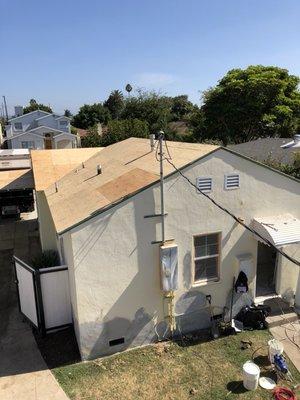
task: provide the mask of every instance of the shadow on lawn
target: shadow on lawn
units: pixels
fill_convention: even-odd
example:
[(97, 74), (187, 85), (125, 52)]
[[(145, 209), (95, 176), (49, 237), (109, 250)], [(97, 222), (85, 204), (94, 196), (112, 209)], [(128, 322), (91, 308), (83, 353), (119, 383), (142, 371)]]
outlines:
[(227, 390), (232, 393), (235, 394), (241, 394), (247, 392), (247, 388), (246, 390), (243, 385), (243, 381), (241, 380), (239, 381), (232, 381), (227, 384)]

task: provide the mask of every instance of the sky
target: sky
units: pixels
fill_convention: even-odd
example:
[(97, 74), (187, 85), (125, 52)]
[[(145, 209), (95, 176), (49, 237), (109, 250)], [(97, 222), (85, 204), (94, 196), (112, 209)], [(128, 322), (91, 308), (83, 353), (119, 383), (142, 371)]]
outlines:
[(293, 74), (300, 75), (300, 0), (110, 0), (53, 0), (49, 1), (23, 0), (0, 0), (0, 37), (1, 41), (0, 84), (0, 105), (5, 94), (10, 114), (14, 105), (26, 105), (31, 98), (51, 106), (53, 110), (62, 113), (66, 108), (75, 113), (81, 105), (104, 101), (113, 89), (123, 90), (128, 82), (136, 89), (156, 90), (169, 95), (188, 94), (191, 101), (200, 104), (201, 92), (216, 84), (228, 70), (258, 64), (279, 66), (288, 69)]

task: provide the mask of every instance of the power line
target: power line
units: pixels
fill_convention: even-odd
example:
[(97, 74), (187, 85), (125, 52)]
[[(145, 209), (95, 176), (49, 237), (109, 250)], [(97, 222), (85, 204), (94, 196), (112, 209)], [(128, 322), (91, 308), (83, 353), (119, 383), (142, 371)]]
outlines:
[(269, 240), (263, 236), (254, 229), (247, 225), (226, 208), (221, 205), (206, 193), (200, 190), (187, 176), (183, 174), (181, 170), (177, 168), (174, 164), (170, 159), (171, 158), (170, 153), (168, 149), (167, 143), (165, 141), (167, 151), (170, 158), (164, 157), (164, 161), (165, 160), (192, 186), (217, 207), (224, 212), (234, 219), (235, 221), (241, 225), (247, 230), (253, 234), (257, 236), (287, 259), (298, 266), (300, 266), (300, 261), (297, 260), (290, 256), (282, 250), (278, 248)]

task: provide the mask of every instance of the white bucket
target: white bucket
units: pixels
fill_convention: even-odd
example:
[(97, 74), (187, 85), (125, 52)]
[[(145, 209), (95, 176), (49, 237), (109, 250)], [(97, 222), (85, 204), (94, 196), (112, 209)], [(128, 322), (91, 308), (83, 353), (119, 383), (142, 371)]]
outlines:
[(275, 339), (272, 339), (268, 341), (269, 351), (269, 359), (271, 363), (274, 363), (274, 356), (276, 355), (280, 355), (282, 354), (284, 349), (282, 343), (279, 341)]
[(260, 370), (258, 366), (254, 363), (251, 361), (247, 361), (243, 366), (243, 384), (246, 390), (253, 390), (257, 389), (260, 374)]

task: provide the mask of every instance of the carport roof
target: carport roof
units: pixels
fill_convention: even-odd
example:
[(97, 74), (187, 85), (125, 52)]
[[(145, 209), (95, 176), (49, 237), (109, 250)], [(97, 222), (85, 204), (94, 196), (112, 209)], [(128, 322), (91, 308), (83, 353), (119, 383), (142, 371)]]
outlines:
[(44, 190), (84, 162), (88, 159), (103, 149), (99, 147), (93, 148), (60, 149), (46, 150), (31, 150), (31, 155), (33, 174), (34, 176), (35, 188), (38, 192)]
[(32, 171), (31, 169), (20, 169), (18, 170), (6, 170), (0, 171), (0, 191), (14, 190), (27, 189), (34, 189), (34, 183)]
[[(135, 138), (133, 137), (106, 147), (84, 163), (84, 168), (80, 167), (60, 179), (55, 186), (50, 186), (45, 192), (57, 233), (61, 233), (100, 213), (109, 207), (118, 203), (159, 181), (159, 163), (156, 158), (156, 151), (151, 151), (149, 139)], [(178, 168), (184, 167), (218, 149), (219, 146), (204, 144), (180, 142), (167, 142), (172, 156), (172, 160)], [(166, 176), (174, 172), (173, 167), (167, 163), (164, 163), (164, 172)], [(97, 166), (101, 166), (101, 173), (97, 174)]]

